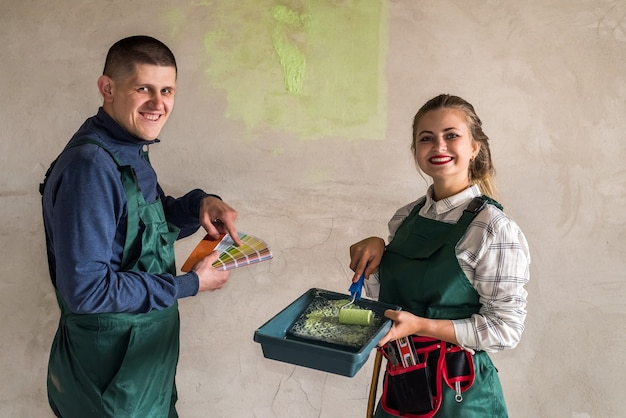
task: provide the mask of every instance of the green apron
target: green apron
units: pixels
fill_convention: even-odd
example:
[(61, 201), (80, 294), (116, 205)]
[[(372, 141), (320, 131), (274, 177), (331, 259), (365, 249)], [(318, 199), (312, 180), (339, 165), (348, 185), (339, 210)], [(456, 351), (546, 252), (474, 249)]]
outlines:
[[(175, 407), (177, 399), (175, 375), (179, 352), (179, 316), (177, 302), (167, 308), (140, 314), (129, 313), (75, 314), (70, 311), (58, 290), (57, 298), (61, 312), (59, 326), (52, 345), (48, 371), (48, 394), (50, 405), (57, 416), (65, 418), (95, 418), (114, 417), (153, 418), (178, 417)], [(124, 165), (107, 150), (119, 167), (127, 199), (128, 228), (122, 261), (122, 270), (144, 271), (157, 274), (167, 272), (175, 275), (174, 252), (173, 245), (179, 230), (167, 223), (161, 201), (146, 203), (137, 185), (132, 168)], [(80, 143), (92, 143), (106, 149), (102, 144), (88, 139)], [(141, 221), (145, 227), (140, 237), (138, 229)]]
[[(424, 203), (418, 204), (400, 226), (393, 239), (387, 247), (379, 266), (380, 290), (379, 301), (398, 305), (416, 315), (433, 319), (460, 319), (469, 317), (480, 310), (479, 296), (465, 275), (458, 262), (455, 250), (457, 244), (463, 236), (469, 224), (482, 207), (483, 197), (476, 206), (476, 199), (470, 206), (471, 210), (466, 210), (456, 224), (450, 224), (422, 217), (418, 213)], [(497, 371), (486, 352), (480, 351), (473, 356), (475, 369), (475, 382), (464, 394), (462, 402), (457, 402), (454, 398), (456, 392), (443, 383), (441, 406), (435, 417), (468, 418), (507, 417), (507, 411)], [(379, 403), (375, 416), (379, 418), (393, 416), (386, 413)]]

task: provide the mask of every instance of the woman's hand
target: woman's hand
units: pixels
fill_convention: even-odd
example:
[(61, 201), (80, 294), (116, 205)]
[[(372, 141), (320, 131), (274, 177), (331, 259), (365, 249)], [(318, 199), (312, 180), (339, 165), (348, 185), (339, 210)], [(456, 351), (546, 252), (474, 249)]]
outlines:
[(382, 346), (388, 342), (412, 335), (416, 335), (443, 340), (458, 345), (453, 324), (451, 320), (430, 319), (414, 315), (407, 311), (385, 310), (385, 316), (393, 321), (392, 327), (379, 342), (378, 345)]
[(357, 282), (362, 273), (367, 278), (373, 273), (377, 271), (385, 249), (385, 243), (383, 239), (378, 237), (369, 237), (350, 246), (350, 256), (351, 258), (350, 267), (355, 273), (352, 279), (352, 282)]
[(394, 321), (391, 328), (379, 342), (378, 345), (382, 346), (388, 342), (396, 340), (400, 338), (415, 334), (418, 334), (417, 329), (419, 328), (418, 323), (421, 318), (407, 311), (386, 310), (384, 314), (388, 318)]

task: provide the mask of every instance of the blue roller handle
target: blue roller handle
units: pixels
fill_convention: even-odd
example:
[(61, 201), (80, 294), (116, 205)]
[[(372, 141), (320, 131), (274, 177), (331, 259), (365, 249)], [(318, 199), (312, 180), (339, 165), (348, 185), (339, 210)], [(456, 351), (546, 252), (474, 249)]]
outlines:
[(361, 298), (362, 287), (364, 282), (364, 274), (361, 274), (361, 275), (358, 281), (352, 283), (349, 289), (353, 301), (356, 300), (360, 300)]

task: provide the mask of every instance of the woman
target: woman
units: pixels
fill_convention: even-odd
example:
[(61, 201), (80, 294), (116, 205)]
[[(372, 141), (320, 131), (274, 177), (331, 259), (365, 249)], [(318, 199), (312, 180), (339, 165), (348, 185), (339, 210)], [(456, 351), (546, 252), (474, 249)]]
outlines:
[[(364, 272), (368, 294), (384, 302), (402, 306), (402, 311), (388, 311), (384, 314), (395, 322), (379, 344), (388, 360), (383, 395), (374, 416), (445, 417), (507, 417), (507, 412), (497, 372), (486, 353), (515, 347), (521, 338), (526, 314), (526, 293), (524, 286), (529, 278), (530, 257), (526, 239), (517, 225), (503, 213), (501, 206), (494, 199), (495, 189), (492, 179), (494, 172), (488, 141), (472, 105), (458, 96), (440, 95), (428, 101), (414, 117), (412, 149), (417, 166), (433, 180), (425, 196), (399, 209), (389, 222), (390, 238), (387, 246), (382, 238), (370, 237), (350, 246), (351, 268), (355, 273), (354, 282)], [(411, 357), (405, 365), (402, 358), (394, 355), (408, 345)], [(423, 393), (427, 405), (413, 403), (419, 393)]]

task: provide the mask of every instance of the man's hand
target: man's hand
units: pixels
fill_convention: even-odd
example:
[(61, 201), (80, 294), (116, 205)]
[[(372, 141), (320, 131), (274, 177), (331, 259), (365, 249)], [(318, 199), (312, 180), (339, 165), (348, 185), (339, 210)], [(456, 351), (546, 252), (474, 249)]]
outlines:
[(236, 211), (220, 199), (213, 196), (207, 196), (202, 200), (200, 208), (199, 217), (200, 223), (212, 239), (218, 239), (221, 234), (228, 233), (237, 245), (241, 245), (241, 241), (238, 235), (235, 225), (235, 221), (238, 215)]
[(211, 265), (217, 260), (219, 255), (218, 251), (214, 251), (195, 264), (192, 270), (195, 271), (199, 278), (199, 292), (210, 290), (209, 291), (216, 290), (222, 288), (229, 278), (230, 271), (220, 271)]

